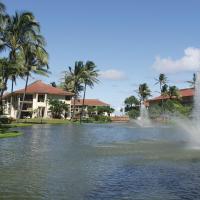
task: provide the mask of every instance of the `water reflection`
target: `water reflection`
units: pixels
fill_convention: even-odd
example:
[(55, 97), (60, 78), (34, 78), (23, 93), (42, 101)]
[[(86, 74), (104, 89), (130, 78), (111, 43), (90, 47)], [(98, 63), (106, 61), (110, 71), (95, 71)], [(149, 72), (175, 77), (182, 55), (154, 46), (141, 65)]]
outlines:
[(0, 199), (59, 199), (71, 199), (75, 200), (86, 199), (166, 199), (199, 199), (200, 195), (200, 150), (188, 149), (183, 136), (179, 131), (174, 128), (166, 127), (155, 127), (143, 129), (136, 127), (131, 128), (130, 124), (108, 124), (104, 125), (92, 124), (79, 126), (75, 125), (60, 126), (37, 125), (32, 127), (22, 128), (26, 133), (21, 137), (5, 139), (0, 140)]

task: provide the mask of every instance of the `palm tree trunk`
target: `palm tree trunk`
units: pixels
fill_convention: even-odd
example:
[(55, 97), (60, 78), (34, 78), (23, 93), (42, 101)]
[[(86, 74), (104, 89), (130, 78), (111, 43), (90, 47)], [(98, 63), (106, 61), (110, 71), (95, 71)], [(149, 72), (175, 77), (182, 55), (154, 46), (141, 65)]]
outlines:
[(164, 114), (164, 111), (163, 100), (162, 87), (161, 83), (160, 82), (160, 86), (161, 98), (161, 104), (162, 114)]
[(74, 95), (73, 108), (72, 116), (71, 119), (74, 119), (75, 111), (75, 107), (76, 95)]
[(26, 78), (26, 80), (24, 92), (22, 102), (20, 105), (20, 109), (17, 117), (19, 120), (21, 117), (21, 112), (23, 108), (23, 106), (25, 99), (27, 89), (29, 77), (29, 73)]
[(1, 89), (0, 98), (0, 115), (4, 114), (3, 113), (3, 99), (4, 89)]
[(14, 81), (12, 77), (12, 79), (11, 82), (12, 80), (11, 87), (11, 91), (10, 104), (11, 107), (10, 114), (12, 113), (13, 99), (13, 93), (14, 85)]
[(5, 80), (3, 84), (4, 84), (4, 86), (1, 90), (0, 97), (0, 114), (3, 114), (3, 96), (4, 92), (6, 89), (8, 78), (5, 78)]
[(82, 106), (80, 116), (80, 123), (82, 123), (82, 116), (85, 103), (86, 87), (86, 83), (85, 82), (84, 88), (84, 92)]

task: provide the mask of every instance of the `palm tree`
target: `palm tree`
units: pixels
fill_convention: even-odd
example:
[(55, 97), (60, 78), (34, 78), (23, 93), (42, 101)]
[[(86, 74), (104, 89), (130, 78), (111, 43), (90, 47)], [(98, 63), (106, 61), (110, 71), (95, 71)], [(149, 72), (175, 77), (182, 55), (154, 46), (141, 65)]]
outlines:
[(82, 120), (83, 111), (85, 103), (85, 99), (87, 86), (90, 86), (88, 87), (93, 88), (94, 84), (94, 83), (98, 83), (99, 80), (97, 79), (98, 75), (98, 70), (96, 70), (96, 66), (94, 62), (90, 61), (87, 61), (84, 66), (83, 73), (83, 79), (84, 89), (83, 89), (84, 91), (82, 105), (80, 116), (80, 124)]
[(137, 98), (134, 96), (129, 96), (131, 97), (127, 97), (124, 102), (125, 106), (125, 112), (127, 112), (134, 108), (135, 108), (139, 106), (139, 102)]
[(5, 9), (5, 5), (1, 2), (0, 3), (0, 14), (4, 13), (6, 8)]
[(73, 108), (72, 117), (71, 117), (73, 120), (75, 113), (75, 108), (76, 100), (79, 95), (79, 94), (83, 89), (82, 82), (83, 84), (84, 70), (84, 65), (82, 61), (76, 61), (74, 67), (75, 68), (70, 67), (69, 66), (68, 71), (65, 72), (64, 81), (62, 84), (65, 90), (72, 92), (74, 95)]
[(24, 92), (21, 105), (20, 104), (20, 109), (18, 114), (18, 118), (22, 117), (21, 116), (21, 111), (23, 107), (24, 102), (26, 95), (27, 88), (29, 79), (32, 73), (45, 76), (48, 76), (48, 73), (50, 73), (48, 70), (48, 54), (44, 48), (43, 45), (45, 45), (45, 43), (39, 42), (36, 40), (37, 41), (32, 41), (32, 43), (25, 44), (22, 46), (25, 63), (24, 64), (24, 72), (23, 72), (26, 77)]
[(39, 25), (35, 20), (35, 18), (33, 14), (29, 12), (25, 12), (21, 13), (16, 12), (14, 16), (8, 16), (6, 17), (4, 25), (2, 29), (0, 42), (1, 44), (0, 49), (7, 49), (9, 52), (9, 58), (10, 62), (14, 65), (12, 70), (11, 77), (12, 84), (11, 91), (11, 106), (12, 104), (12, 97), (14, 82), (16, 82), (17, 76), (19, 75), (17, 57), (20, 53), (22, 51), (22, 47), (23, 45), (31, 42), (30, 37), (30, 35), (35, 35), (38, 30), (39, 32)]
[(139, 86), (138, 92), (140, 99), (141, 103), (148, 99), (148, 97), (152, 96), (151, 95), (151, 92), (147, 84), (145, 83), (141, 84)]
[(6, 8), (4, 4), (0, 2), (0, 28), (1, 32), (3, 28), (2, 26), (3, 26), (6, 14), (6, 12), (5, 14)]
[(165, 90), (167, 85), (166, 86), (167, 80), (167, 78), (165, 74), (162, 73), (160, 74), (158, 79), (154, 79), (157, 81), (155, 84), (159, 84), (160, 89), (160, 93), (161, 97), (162, 97), (161, 102), (162, 111), (164, 112), (164, 108), (163, 105), (164, 107), (163, 102), (163, 96), (165, 93), (166, 92), (162, 90)]
[(187, 84), (188, 82), (191, 86), (192, 87), (196, 88), (195, 87), (196, 79), (196, 75), (197, 74), (193, 73), (193, 77), (191, 81), (187, 81)]
[(170, 86), (168, 90), (168, 95), (170, 99), (175, 98), (179, 98), (180, 96), (178, 90), (179, 89), (175, 86)]

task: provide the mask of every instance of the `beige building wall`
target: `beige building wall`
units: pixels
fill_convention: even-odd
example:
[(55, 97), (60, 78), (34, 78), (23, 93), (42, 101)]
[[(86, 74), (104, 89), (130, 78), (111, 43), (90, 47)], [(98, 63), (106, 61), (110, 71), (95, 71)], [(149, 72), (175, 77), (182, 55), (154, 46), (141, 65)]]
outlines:
[[(39, 109), (44, 109), (44, 118), (51, 118), (51, 114), (49, 108), (50, 110), (50, 106), (48, 103), (48, 99), (50, 98), (57, 99), (60, 101), (65, 102), (68, 106), (69, 104), (69, 114), (67, 118), (71, 118), (71, 97), (70, 100), (65, 100), (65, 96), (57, 95), (53, 95), (43, 94), (45, 95), (44, 100), (44, 102), (38, 102), (38, 95), (41, 95), (39, 94), (33, 94), (32, 107), (32, 118), (34, 118), (38, 117), (39, 113)], [(11, 105), (8, 100), (6, 101), (5, 106), (5, 113), (9, 115), (13, 118), (17, 118), (17, 113), (20, 108), (20, 95), (16, 95), (14, 99), (13, 97), (13, 104)], [(64, 113), (63, 116), (64, 118)]]

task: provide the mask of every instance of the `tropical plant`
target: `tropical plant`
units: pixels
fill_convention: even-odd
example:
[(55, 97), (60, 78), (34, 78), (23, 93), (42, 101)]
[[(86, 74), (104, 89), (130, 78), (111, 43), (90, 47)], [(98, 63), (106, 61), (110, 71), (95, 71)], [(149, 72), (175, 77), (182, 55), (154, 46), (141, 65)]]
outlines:
[(114, 112), (115, 110), (115, 109), (108, 106), (98, 106), (97, 109), (97, 115), (103, 115), (105, 113), (109, 114), (107, 115), (110, 116), (110, 114)]
[(87, 61), (84, 66), (83, 73), (83, 77), (82, 79), (84, 87), (83, 92), (83, 96), (82, 107), (80, 115), (80, 123), (81, 123), (83, 112), (85, 101), (86, 92), (87, 86), (91, 88), (93, 88), (94, 84), (94, 83), (98, 83), (98, 78), (97, 80), (98, 74), (98, 69), (97, 71), (95, 63), (91, 61)]
[(176, 98), (176, 99), (180, 97), (178, 88), (175, 86), (169, 86), (168, 93), (167, 93), (170, 99), (175, 98)]
[(31, 37), (31, 34), (29, 34), (30, 38), (28, 43), (24, 43), (22, 46), (22, 52), (24, 59), (24, 72), (23, 70), (24, 75), (26, 78), (25, 87), (22, 102), (20, 106), (20, 109), (18, 114), (18, 118), (22, 117), (21, 116), (21, 111), (23, 107), (24, 99), (25, 101), (26, 92), (28, 84), (29, 78), (32, 75), (30, 74), (35, 74), (39, 75), (48, 76), (48, 73), (50, 73), (48, 70), (48, 54), (45, 49), (45, 41), (43, 37), (42, 36), (35, 33), (35, 36), (34, 33)]
[(57, 87), (57, 86), (56, 82), (52, 82), (50, 83), (52, 87)]
[(155, 79), (156, 81), (155, 85), (156, 84), (159, 84), (160, 90), (160, 94), (162, 98), (161, 99), (161, 104), (162, 110), (164, 113), (163, 101), (163, 97), (166, 93), (166, 91), (165, 91), (167, 88), (167, 83), (166, 85), (167, 81), (167, 78), (165, 74), (161, 73), (158, 78), (159, 79)]
[(140, 103), (138, 99), (134, 96), (129, 96), (131, 97), (127, 97), (124, 101), (125, 107), (125, 112), (127, 112), (133, 109), (134, 108), (138, 108)]
[(145, 83), (141, 84), (140, 83), (138, 91), (139, 97), (141, 102), (143, 102), (148, 99), (148, 97), (152, 96), (151, 95), (151, 92), (147, 84)]
[(139, 117), (140, 113), (138, 106), (136, 109), (136, 107), (132, 109), (127, 112), (128, 116), (133, 119), (137, 119)]
[(50, 99), (48, 100), (49, 102), (50, 107), (49, 109), (51, 112), (52, 117), (54, 118), (58, 118), (58, 119), (62, 118), (62, 114), (64, 116), (66, 116), (66, 112), (67, 114), (69, 107), (68, 109), (68, 105), (63, 102), (58, 100), (59, 99)]
[(68, 71), (66, 71), (64, 76), (64, 80), (62, 84), (64, 89), (73, 93), (74, 94), (73, 105), (72, 119), (74, 118), (75, 112), (75, 108), (76, 100), (78, 97), (80, 93), (83, 89), (82, 82), (83, 84), (84, 70), (84, 65), (82, 61), (76, 61), (74, 67), (75, 68), (69, 67), (68, 66)]
[(187, 83), (189, 83), (191, 87), (195, 87), (196, 79), (196, 75), (197, 74), (193, 73), (193, 77), (191, 81), (187, 81)]
[(168, 99), (165, 103), (166, 111), (170, 114), (180, 115), (187, 116), (187, 117), (191, 114), (192, 110), (192, 107), (191, 106), (187, 106), (182, 104), (181, 103), (178, 99)]

